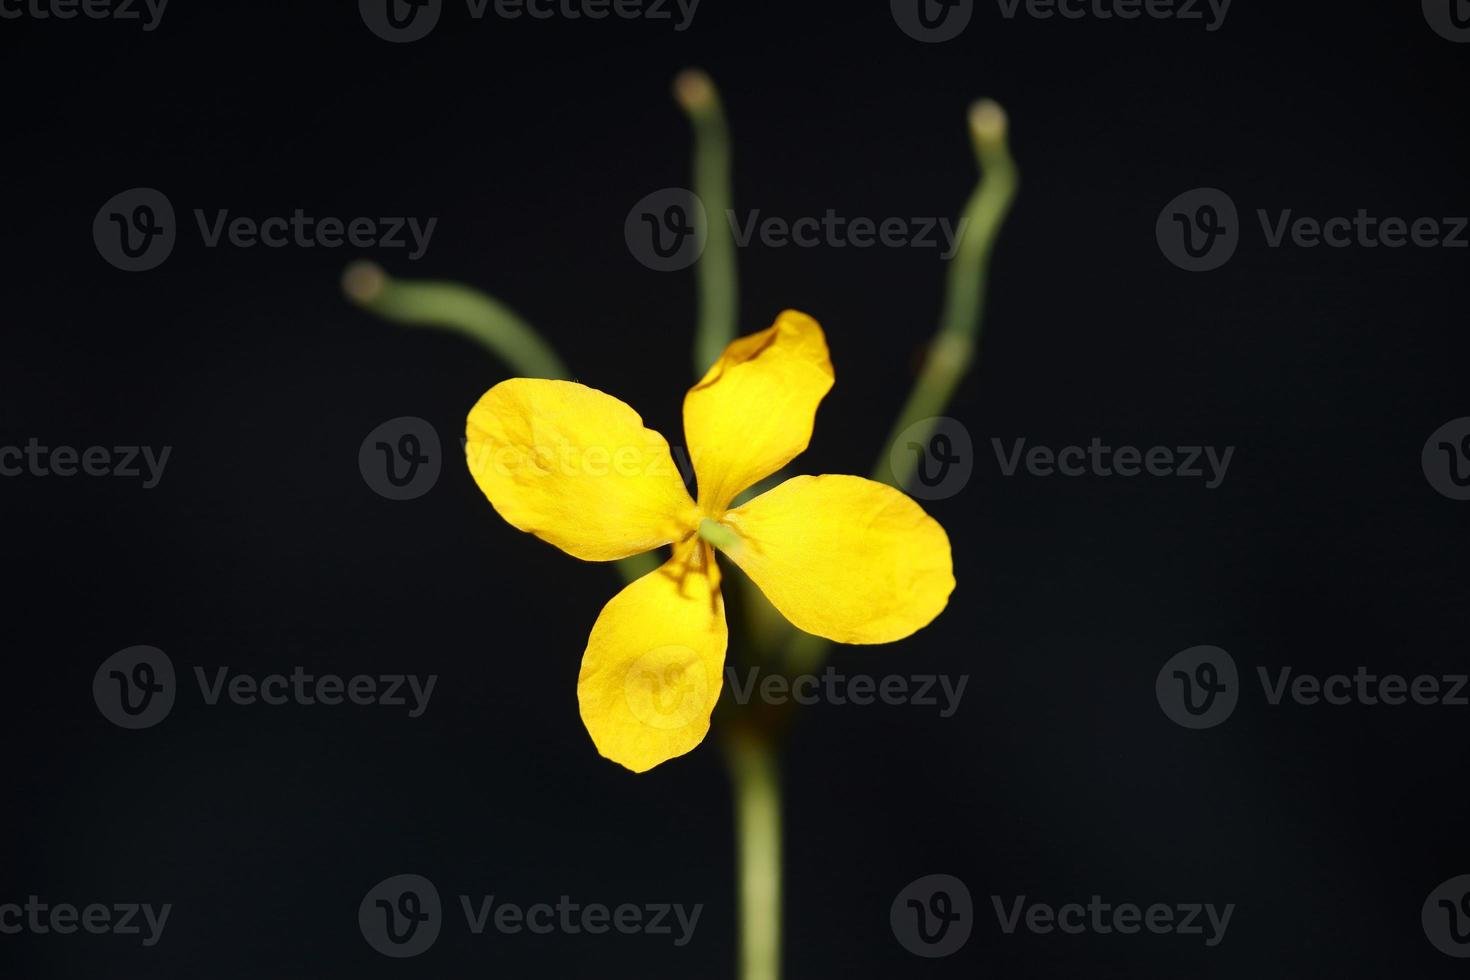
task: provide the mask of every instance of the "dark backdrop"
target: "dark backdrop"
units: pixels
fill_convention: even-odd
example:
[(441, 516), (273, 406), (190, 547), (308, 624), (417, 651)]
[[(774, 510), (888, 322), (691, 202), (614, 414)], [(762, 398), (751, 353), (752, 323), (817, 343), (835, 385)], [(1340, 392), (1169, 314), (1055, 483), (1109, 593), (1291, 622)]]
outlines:
[[(1173, 20), (1007, 20), (985, 3), (960, 39), (928, 45), (904, 36), (885, 5), (703, 2), (689, 31), (644, 21), (471, 22), (455, 2), (429, 39), (393, 46), (369, 34), (353, 4), (173, 2), (156, 32), (111, 22), (0, 20), (5, 121), (0, 445), (173, 446), (163, 481), (25, 476), (0, 480), (6, 562), (2, 901), (173, 903), (158, 946), (114, 936), (0, 935), (0, 975), (22, 977), (730, 976), (735, 946), (729, 793), (714, 743), (640, 778), (598, 758), (577, 717), (574, 683), (587, 630), (620, 581), (505, 526), (451, 456), (467, 408), (507, 370), (466, 340), (384, 324), (342, 300), (337, 278), (355, 249), (204, 249), (191, 223), (193, 207), (245, 215), (438, 216), (428, 255), (365, 249), (398, 275), (468, 280), (539, 323), (585, 382), (623, 397), (676, 442), (692, 334), (694, 278), (644, 269), (624, 247), (623, 217), (644, 193), (688, 182), (688, 126), (667, 92), (678, 68), (704, 65), (721, 84), (734, 133), (737, 207), (785, 217), (954, 215), (974, 183), (964, 108), (984, 94), (1008, 107), (1024, 187), (997, 251), (983, 356), (951, 407), (977, 443), (976, 475), (962, 494), (927, 505), (954, 539), (959, 592), (935, 625), (897, 646), (839, 652), (843, 672), (969, 675), (961, 710), (823, 705), (802, 712), (788, 755), (788, 958), (791, 977), (1451, 977), (1464, 970), (1425, 939), (1419, 908), (1435, 885), (1469, 871), (1462, 789), (1467, 708), (1267, 705), (1254, 668), (1445, 675), (1465, 670), (1468, 504), (1439, 495), (1421, 472), (1420, 449), (1435, 428), (1466, 414), (1465, 250), (1267, 248), (1253, 213), (1466, 215), (1468, 47), (1436, 37), (1415, 4), (1308, 5), (1236, 1), (1219, 31)], [(741, 328), (757, 330), (790, 305), (826, 325), (838, 372), (802, 472), (868, 472), (938, 314), (943, 265), (929, 249), (743, 249)], [(403, 871), (430, 877), (451, 907), (461, 893), (516, 901), (705, 903), (689, 946), (650, 936), (471, 936), (453, 917), (433, 950), (414, 961), (381, 958), (357, 931), (356, 906), (373, 883)], [(203, 705), (191, 673), (228, 665), (233, 671), (439, 674), (430, 710)], [(1097, 438), (1119, 446), (1237, 446), (1227, 480), (1003, 477), (990, 439), (1063, 447)], [(1208, 949), (1200, 937), (1004, 934), (990, 896), (1057, 903), (1236, 903), (1225, 941)], [(138, 185), (164, 190), (185, 222), (178, 248), (158, 270), (128, 275), (101, 260), (89, 229), (104, 200)], [(1186, 273), (1159, 254), (1154, 220), (1171, 197), (1200, 185), (1228, 191), (1245, 224), (1239, 252), (1217, 272)], [(359, 442), (387, 418), (428, 419), (452, 449), (439, 485), (417, 501), (383, 500), (358, 475)], [(135, 643), (166, 650), (182, 679), (174, 712), (156, 728), (124, 732), (98, 713), (90, 684), (104, 658)], [(1219, 728), (1186, 731), (1159, 709), (1153, 680), (1170, 655), (1203, 643), (1228, 649), (1243, 674), (1239, 709)], [(907, 882), (933, 872), (959, 876), (975, 897), (974, 935), (953, 957), (914, 958), (889, 931), (889, 905)]]

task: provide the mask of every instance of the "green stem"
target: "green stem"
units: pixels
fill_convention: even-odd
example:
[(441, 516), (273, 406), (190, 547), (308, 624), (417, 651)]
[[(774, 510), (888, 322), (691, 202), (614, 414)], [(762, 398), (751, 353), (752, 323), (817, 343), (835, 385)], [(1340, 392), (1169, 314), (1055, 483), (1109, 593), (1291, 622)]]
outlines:
[[(572, 374), (556, 352), (535, 329), (503, 303), (465, 285), (449, 282), (407, 281), (394, 279), (375, 263), (358, 260), (345, 271), (342, 282), (344, 292), (354, 303), (385, 319), (410, 326), (444, 329), (476, 341), (510, 366), (519, 376), (568, 380)], [(631, 557), (617, 562), (618, 571), (629, 583), (656, 569), (660, 561), (651, 553)]]
[(739, 980), (779, 980), (781, 961), (782, 877), (782, 835), (780, 775), (775, 748), (767, 736), (738, 731), (725, 740), (733, 788), (737, 856), (739, 943)]
[(405, 325), (436, 327), (458, 333), (482, 344), (523, 377), (570, 379), (571, 373), (552, 347), (529, 324), (501, 302), (459, 283), (395, 280), (373, 262), (360, 261), (352, 264), (343, 275), (343, 289), (347, 296), (362, 307), (382, 317)]
[[(981, 331), (991, 255), (1000, 230), (1013, 203), (1018, 185), (1018, 172), (1008, 147), (1006, 115), (999, 105), (985, 99), (972, 106), (969, 116), (971, 134), (982, 178), (963, 211), (960, 246), (949, 264), (945, 304), (939, 329), (927, 353), (917, 381), (892, 430), (874, 472), (874, 479), (902, 488), (912, 476), (918, 458), (906, 454), (894, 465), (888, 449), (909, 427), (942, 414), (975, 358)], [(917, 442), (926, 442), (932, 432), (910, 434)]]
[[(1000, 230), (1012, 206), (1018, 187), (1018, 172), (1008, 147), (1008, 122), (1003, 109), (994, 101), (982, 100), (970, 107), (969, 128), (981, 176), (962, 213), (960, 244), (949, 265), (945, 301), (939, 328), (929, 347), (918, 378), (889, 435), (873, 473), (873, 479), (902, 489), (913, 475), (918, 458), (904, 453), (895, 463), (889, 450), (899, 436), (912, 426), (941, 416), (976, 357), (981, 331), (991, 255)], [(797, 673), (808, 672), (825, 660), (831, 644), (825, 639), (793, 630), (784, 650), (788, 670)], [(910, 433), (910, 438), (925, 444), (932, 433), (932, 425), (929, 432)]]
[(691, 69), (680, 73), (674, 81), (675, 97), (690, 119), (694, 132), (693, 191), (704, 206), (706, 241), (697, 268), (700, 307), (694, 354), (695, 378), (702, 377), (736, 335), (738, 319), (738, 282), (735, 242), (727, 217), (733, 205), (730, 135), (722, 104), (713, 81), (702, 71)]
[(661, 565), (661, 558), (654, 552), (648, 552), (622, 559), (616, 562), (617, 569), (626, 582), (630, 583), (656, 570)]

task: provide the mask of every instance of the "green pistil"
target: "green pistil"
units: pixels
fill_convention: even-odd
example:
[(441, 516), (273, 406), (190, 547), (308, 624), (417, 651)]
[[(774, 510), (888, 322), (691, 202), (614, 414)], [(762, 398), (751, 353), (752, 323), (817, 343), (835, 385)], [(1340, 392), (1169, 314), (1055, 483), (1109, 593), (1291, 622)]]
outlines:
[(698, 533), (701, 538), (718, 549), (729, 554), (737, 552), (743, 541), (735, 531), (713, 519), (704, 518), (699, 525)]

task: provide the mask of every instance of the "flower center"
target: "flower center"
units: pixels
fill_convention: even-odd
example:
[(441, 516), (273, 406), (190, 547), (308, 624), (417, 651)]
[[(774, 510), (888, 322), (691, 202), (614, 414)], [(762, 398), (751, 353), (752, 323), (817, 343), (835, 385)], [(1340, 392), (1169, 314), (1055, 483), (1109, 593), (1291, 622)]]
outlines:
[(730, 553), (737, 551), (743, 541), (734, 530), (714, 519), (706, 517), (701, 520), (698, 529), (698, 533), (701, 538), (723, 552)]

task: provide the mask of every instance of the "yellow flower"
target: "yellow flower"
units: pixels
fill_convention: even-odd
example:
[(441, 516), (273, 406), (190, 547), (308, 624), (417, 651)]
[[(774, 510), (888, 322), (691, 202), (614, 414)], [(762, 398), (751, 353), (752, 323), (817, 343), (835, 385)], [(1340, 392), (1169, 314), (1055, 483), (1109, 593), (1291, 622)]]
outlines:
[(647, 428), (632, 407), (609, 395), (574, 382), (517, 378), (498, 383), (473, 407), (467, 422), (467, 461), (478, 485), (504, 520), (583, 560), (609, 562), (673, 544), (672, 556), (659, 568), (625, 587), (604, 607), (590, 634), (577, 686), (581, 717), (601, 755), (640, 773), (692, 749), (704, 739), (720, 692), (728, 634), (713, 541), (795, 627), (849, 645), (892, 642), (916, 632), (942, 612), (955, 585), (946, 532), (907, 495), (881, 483), (845, 475), (797, 476), (731, 510), (736, 495), (783, 467), (808, 447), (817, 407), (835, 381), (825, 338), (815, 319), (788, 310), (768, 329), (736, 340), (684, 399), (684, 425), (699, 496), (691, 499), (663, 436)]

